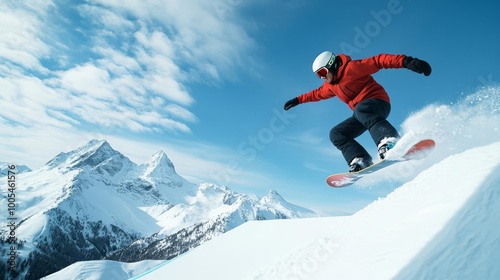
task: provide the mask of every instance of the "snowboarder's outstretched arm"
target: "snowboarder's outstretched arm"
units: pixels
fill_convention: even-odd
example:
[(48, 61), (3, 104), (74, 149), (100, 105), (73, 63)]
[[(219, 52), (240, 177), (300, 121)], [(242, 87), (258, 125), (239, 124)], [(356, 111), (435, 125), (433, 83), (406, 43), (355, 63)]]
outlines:
[(369, 75), (373, 74), (377, 72), (381, 69), (400, 68), (406, 68), (415, 72), (429, 76), (431, 73), (431, 67), (426, 61), (404, 55), (382, 54), (360, 60), (355, 60), (351, 62), (353, 70), (359, 75)]

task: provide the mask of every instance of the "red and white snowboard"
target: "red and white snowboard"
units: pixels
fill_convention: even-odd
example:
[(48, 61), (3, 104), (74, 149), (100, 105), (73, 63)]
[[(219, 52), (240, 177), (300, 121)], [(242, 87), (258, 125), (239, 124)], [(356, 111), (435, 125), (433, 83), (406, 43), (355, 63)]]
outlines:
[(435, 146), (435, 141), (431, 139), (426, 139), (418, 142), (409, 148), (405, 155), (401, 159), (393, 160), (382, 160), (368, 167), (357, 172), (333, 174), (327, 177), (326, 181), (328, 185), (332, 187), (337, 188), (345, 187), (351, 185), (361, 178), (366, 175), (377, 171), (386, 167), (402, 161), (421, 159), (427, 157), (433, 150)]

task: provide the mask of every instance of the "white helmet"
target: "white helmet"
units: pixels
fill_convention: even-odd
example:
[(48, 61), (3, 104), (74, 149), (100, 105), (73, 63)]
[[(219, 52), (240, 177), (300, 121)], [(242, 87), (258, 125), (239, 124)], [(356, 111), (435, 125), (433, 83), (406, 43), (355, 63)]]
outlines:
[(330, 51), (325, 51), (323, 52), (317, 56), (312, 65), (312, 70), (315, 74), (320, 68), (325, 67), (329, 69), (330, 69), (334, 63), (336, 57), (334, 53)]

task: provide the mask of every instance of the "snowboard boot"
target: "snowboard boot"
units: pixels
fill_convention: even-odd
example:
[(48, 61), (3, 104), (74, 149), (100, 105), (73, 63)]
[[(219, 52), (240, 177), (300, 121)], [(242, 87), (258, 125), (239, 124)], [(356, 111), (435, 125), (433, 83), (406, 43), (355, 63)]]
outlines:
[(385, 159), (386, 156), (388, 151), (394, 147), (397, 141), (397, 139), (393, 137), (389, 137), (391, 138), (385, 138), (379, 143), (378, 147), (378, 151), (379, 157), (381, 160)]
[(349, 171), (350, 173), (355, 172), (357, 172), (370, 166), (373, 164), (371, 158), (365, 158), (357, 157), (353, 159), (349, 165)]

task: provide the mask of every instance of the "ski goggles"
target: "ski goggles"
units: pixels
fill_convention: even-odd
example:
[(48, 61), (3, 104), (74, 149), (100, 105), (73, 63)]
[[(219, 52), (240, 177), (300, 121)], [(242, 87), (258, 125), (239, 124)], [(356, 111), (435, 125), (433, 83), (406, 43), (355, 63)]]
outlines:
[(329, 71), (327, 67), (326, 66), (324, 66), (320, 68), (314, 73), (321, 79), (325, 79)]

